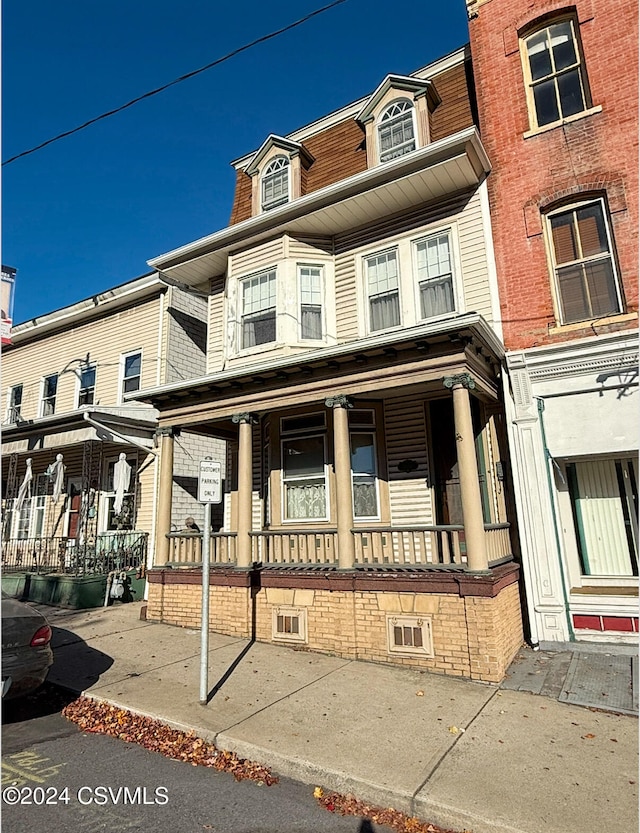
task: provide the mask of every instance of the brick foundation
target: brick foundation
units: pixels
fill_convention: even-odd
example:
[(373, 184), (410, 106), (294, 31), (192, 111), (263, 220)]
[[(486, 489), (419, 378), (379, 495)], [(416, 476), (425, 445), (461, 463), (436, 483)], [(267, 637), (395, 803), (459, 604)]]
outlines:
[[(516, 566), (509, 565), (477, 580), (477, 586), (464, 584), (468, 576), (451, 581), (446, 577), (427, 575), (408, 581), (403, 577), (388, 575), (371, 580), (357, 575), (322, 576), (279, 573), (264, 574), (227, 570), (211, 574), (209, 628), (220, 633), (282, 644), (273, 637), (273, 610), (285, 607), (306, 611), (307, 638), (303, 645), (311, 650), (348, 658), (422, 668), (450, 675), (490, 682), (499, 682), (523, 641), (523, 636)], [(198, 570), (153, 570), (149, 574), (148, 620), (188, 627), (200, 627), (201, 578)], [(430, 620), (433, 640), (433, 656), (391, 654), (388, 646), (387, 617), (392, 615), (411, 615)]]

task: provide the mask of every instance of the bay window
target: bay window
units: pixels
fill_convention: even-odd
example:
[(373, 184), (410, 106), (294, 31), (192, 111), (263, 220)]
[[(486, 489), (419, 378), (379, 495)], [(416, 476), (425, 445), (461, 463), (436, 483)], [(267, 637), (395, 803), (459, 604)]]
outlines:
[(271, 270), (241, 281), (241, 350), (270, 342), (276, 341), (276, 270)]
[(321, 340), (323, 336), (322, 316), (323, 312), (322, 307), (322, 267), (314, 266), (298, 266), (298, 276), (300, 299), (300, 335), (303, 340), (310, 339)]

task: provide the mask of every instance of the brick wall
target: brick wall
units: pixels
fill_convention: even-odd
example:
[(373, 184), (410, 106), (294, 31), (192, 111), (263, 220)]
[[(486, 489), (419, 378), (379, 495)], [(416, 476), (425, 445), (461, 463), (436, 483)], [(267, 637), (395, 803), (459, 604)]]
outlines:
[(579, 0), (571, 6), (576, 10), (592, 101), (601, 111), (525, 138), (529, 123), (517, 33), (544, 15), (569, 8), (562, 0), (543, 0), (534, 4), (524, 0), (496, 0), (477, 4), (477, 16), (469, 22), (471, 47), (482, 138), (493, 168), (488, 181), (506, 347), (513, 350), (637, 326), (637, 320), (622, 320), (601, 326), (589, 321), (582, 328), (549, 333), (556, 325), (540, 211), (559, 199), (599, 191), (607, 196), (628, 314), (637, 311), (638, 287), (638, 180), (637, 147), (638, 86), (638, 26), (636, 5), (622, 0)]
[[(283, 607), (305, 608), (307, 616), (308, 639), (305, 644), (309, 649), (343, 657), (420, 668), (445, 674), (498, 683), (523, 641), (518, 585), (510, 584), (494, 597), (457, 596), (439, 593), (352, 592), (283, 588), (264, 588), (255, 594), (255, 611), (250, 589), (242, 587), (212, 586), (210, 596), (210, 627), (217, 632), (246, 638), (250, 636), (255, 617), (255, 637), (258, 641), (274, 642), (272, 632), (273, 610)], [(200, 586), (196, 584), (168, 584), (150, 583), (147, 619), (187, 627), (199, 627)], [(434, 657), (390, 655), (387, 641), (387, 614), (428, 616), (432, 623)]]

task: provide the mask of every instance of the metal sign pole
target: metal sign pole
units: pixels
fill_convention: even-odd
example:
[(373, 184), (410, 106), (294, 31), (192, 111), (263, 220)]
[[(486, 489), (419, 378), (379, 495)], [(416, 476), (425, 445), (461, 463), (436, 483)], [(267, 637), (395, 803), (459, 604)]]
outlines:
[(210, 564), (211, 520), (211, 503), (204, 503), (204, 525), (202, 545), (202, 572), (201, 637), (200, 687), (200, 705), (207, 705), (208, 699), (208, 655), (209, 633), (209, 586)]

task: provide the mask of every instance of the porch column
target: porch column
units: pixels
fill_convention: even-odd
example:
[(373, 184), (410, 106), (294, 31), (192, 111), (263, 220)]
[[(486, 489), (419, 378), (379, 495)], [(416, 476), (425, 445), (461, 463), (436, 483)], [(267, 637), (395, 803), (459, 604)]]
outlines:
[(239, 425), (238, 452), (238, 498), (237, 521), (237, 558), (236, 565), (240, 568), (250, 568), (252, 564), (251, 541), (250, 534), (252, 527), (252, 426), (255, 419), (251, 413), (232, 414), (232, 421)]
[(174, 455), (174, 429), (170, 427), (160, 427), (156, 431), (160, 444), (160, 465), (158, 491), (158, 503), (156, 520), (155, 547), (156, 554), (155, 563), (160, 566), (166, 564), (170, 557), (170, 542), (167, 535), (171, 530), (173, 461)]
[(444, 386), (452, 390), (457, 455), (461, 493), (462, 510), (467, 554), (467, 566), (472, 571), (479, 572), (488, 570), (488, 561), (486, 548), (484, 524), (474, 435), (472, 421), (469, 389), (475, 388), (475, 382), (469, 374), (461, 374), (443, 378)]
[(337, 529), (339, 569), (353, 569), (355, 561), (355, 551), (352, 530), (354, 524), (351, 473), (351, 458), (348, 419), (348, 408), (353, 407), (352, 403), (348, 397), (343, 395), (339, 395), (325, 399), (325, 405), (333, 410), (334, 464), (336, 487)]

